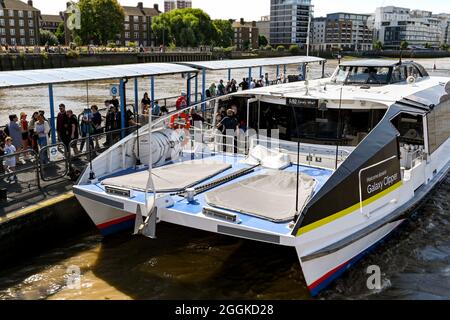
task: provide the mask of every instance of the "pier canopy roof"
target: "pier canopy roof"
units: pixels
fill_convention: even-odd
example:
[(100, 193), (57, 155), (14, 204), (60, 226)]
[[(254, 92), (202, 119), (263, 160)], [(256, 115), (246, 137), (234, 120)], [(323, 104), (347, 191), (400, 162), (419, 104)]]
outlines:
[(272, 66), (276, 66), (309, 63), (322, 62), (327, 60), (319, 57), (307, 56), (287, 56), (289, 57), (265, 58), (250, 59), (228, 60), (207, 61), (199, 62), (179, 62), (178, 64), (182, 65), (186, 65), (197, 69), (216, 70), (237, 69), (259, 67)]
[(196, 73), (198, 70), (183, 65), (164, 63), (145, 63), (143, 64), (135, 64), (88, 67), (80, 67), (47, 69), (0, 72), (0, 89), (5, 88), (35, 86), (53, 84), (65, 84), (79, 82), (105, 80), (123, 78), (128, 78), (165, 75), (187, 73)]

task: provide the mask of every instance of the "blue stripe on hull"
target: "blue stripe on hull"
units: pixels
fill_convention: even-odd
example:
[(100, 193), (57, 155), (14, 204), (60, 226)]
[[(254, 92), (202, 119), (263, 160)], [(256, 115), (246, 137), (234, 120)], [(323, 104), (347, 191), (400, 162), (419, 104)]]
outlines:
[(133, 229), (135, 223), (135, 219), (131, 219), (120, 223), (115, 224), (106, 228), (100, 229), (99, 229), (103, 237), (104, 236), (109, 236), (116, 233), (127, 230)]

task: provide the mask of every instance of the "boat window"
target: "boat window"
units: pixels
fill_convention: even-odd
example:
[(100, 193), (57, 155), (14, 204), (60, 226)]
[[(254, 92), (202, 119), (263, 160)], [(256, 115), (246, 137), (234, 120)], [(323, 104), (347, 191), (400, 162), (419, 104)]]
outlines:
[(400, 66), (396, 66), (393, 70), (391, 78), (391, 83), (397, 83), (401, 82), (406, 81), (407, 77), (407, 72), (405, 64)]
[[(291, 107), (261, 102), (260, 118), (260, 129), (278, 129), (280, 139), (290, 141), (299, 141), (306, 143), (324, 145), (330, 145), (357, 146), (370, 132), (379, 122), (385, 114), (386, 110), (356, 110), (320, 109), (312, 107)], [(251, 119), (249, 123), (257, 125), (258, 118)]]
[(387, 84), (389, 79), (390, 67), (378, 67), (356, 66), (348, 67), (344, 66), (340, 66), (332, 81), (336, 83), (355, 84)]

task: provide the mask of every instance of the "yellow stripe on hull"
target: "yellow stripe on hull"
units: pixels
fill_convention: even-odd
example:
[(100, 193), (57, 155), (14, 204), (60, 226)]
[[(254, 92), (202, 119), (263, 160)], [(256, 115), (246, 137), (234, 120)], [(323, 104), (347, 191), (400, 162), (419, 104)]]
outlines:
[[(331, 222), (347, 215), (359, 209), (360, 207), (360, 202), (354, 205), (339, 212), (329, 216), (299, 229), (297, 233), (297, 237), (320, 227)], [(390, 187), (374, 196), (363, 201), (363, 207), (368, 205), (387, 195), (397, 189), (403, 185), (402, 181), (399, 182)]]

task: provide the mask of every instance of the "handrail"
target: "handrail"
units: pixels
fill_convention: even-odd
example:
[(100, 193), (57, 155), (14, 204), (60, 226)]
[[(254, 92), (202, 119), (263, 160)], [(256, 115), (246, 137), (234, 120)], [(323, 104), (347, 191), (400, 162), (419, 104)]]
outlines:
[(12, 172), (2, 172), (0, 175), (0, 179), (4, 179), (4, 178), (25, 172), (29, 171), (31, 169), (36, 170), (37, 184), (39, 189), (41, 188), (40, 181), (39, 176), (40, 178), (39, 169), (39, 159), (38, 154), (34, 151), (36, 150), (29, 149), (28, 150), (24, 150), (10, 154), (0, 156), (0, 165), (3, 165), (3, 160), (12, 157), (18, 157), (21, 155), (26, 155), (24, 154), (32, 155), (34, 158), (33, 165), (26, 167), (25, 166), (27, 165), (16, 165), (16, 170)]

